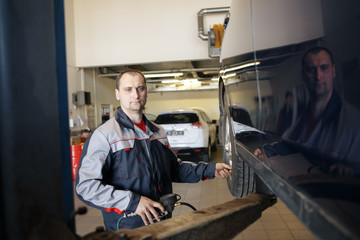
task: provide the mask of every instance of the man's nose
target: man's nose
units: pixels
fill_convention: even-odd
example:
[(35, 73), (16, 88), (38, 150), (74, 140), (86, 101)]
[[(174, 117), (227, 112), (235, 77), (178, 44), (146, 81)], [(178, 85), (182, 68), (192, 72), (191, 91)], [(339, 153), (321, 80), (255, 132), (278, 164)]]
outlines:
[(132, 92), (132, 96), (136, 98), (138, 98), (138, 94), (139, 96), (137, 89), (134, 89)]
[(321, 78), (322, 74), (321, 70), (318, 66), (318, 68), (316, 68), (316, 74), (315, 72), (316, 78), (318, 80)]

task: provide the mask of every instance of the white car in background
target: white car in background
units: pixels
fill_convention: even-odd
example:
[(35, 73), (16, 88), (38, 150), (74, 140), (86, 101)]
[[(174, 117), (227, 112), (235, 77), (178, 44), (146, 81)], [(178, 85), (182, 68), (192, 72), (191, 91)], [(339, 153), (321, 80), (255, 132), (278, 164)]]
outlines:
[(144, 114), (149, 121), (154, 122), (157, 116), (153, 114), (148, 113), (144, 113)]
[(211, 158), (211, 152), (216, 150), (217, 139), (216, 134), (216, 120), (211, 121), (207, 114), (203, 110), (195, 108), (189, 109), (181, 109), (165, 111), (159, 114), (154, 122), (163, 127), (166, 132), (171, 147), (181, 160), (190, 160), (195, 162), (200, 161), (210, 162)]

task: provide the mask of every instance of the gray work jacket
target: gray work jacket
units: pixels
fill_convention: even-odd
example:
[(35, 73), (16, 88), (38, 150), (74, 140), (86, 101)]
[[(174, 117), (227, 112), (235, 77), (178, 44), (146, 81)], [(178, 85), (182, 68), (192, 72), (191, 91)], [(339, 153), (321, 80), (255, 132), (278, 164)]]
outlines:
[(78, 198), (87, 204), (102, 211), (105, 225), (108, 231), (114, 231), (121, 228), (134, 228), (143, 226), (143, 222), (139, 216), (119, 220), (123, 215), (135, 212), (141, 196), (145, 196), (155, 201), (159, 200), (160, 196), (172, 193), (172, 182), (195, 182), (215, 177), (215, 163), (207, 164), (203, 162), (197, 164), (181, 161), (171, 149), (165, 132), (161, 127), (149, 121), (143, 116), (146, 126), (146, 132), (144, 132), (131, 122), (125, 113), (119, 107), (115, 116), (96, 129), (84, 145), (76, 178), (76, 191)]

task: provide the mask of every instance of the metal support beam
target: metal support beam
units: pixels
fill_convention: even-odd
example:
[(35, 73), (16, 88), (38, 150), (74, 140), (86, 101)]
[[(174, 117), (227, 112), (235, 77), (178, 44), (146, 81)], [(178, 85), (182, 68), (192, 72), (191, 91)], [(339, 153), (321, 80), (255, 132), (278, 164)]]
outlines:
[(1, 0), (0, 6), (0, 158), (0, 239), (71, 239), (76, 237), (68, 228), (70, 214), (73, 210), (73, 199), (71, 175), (69, 130), (68, 121), (67, 88), (65, 52), (64, 17), (63, 0), (46, 1), (40, 0), (29, 1), (15, 0)]
[(170, 219), (154, 224), (131, 230), (121, 230), (114, 233), (108, 232), (97, 232), (84, 236), (84, 240), (97, 239), (120, 239), (143, 240), (166, 240), (164, 239), (179, 240), (185, 239), (192, 240), (214, 240), (223, 239), (221, 240), (231, 239), (261, 217), (262, 211), (275, 204), (277, 200), (273, 195), (251, 194), (244, 198), (240, 199), (235, 199), (231, 201), (193, 212)]

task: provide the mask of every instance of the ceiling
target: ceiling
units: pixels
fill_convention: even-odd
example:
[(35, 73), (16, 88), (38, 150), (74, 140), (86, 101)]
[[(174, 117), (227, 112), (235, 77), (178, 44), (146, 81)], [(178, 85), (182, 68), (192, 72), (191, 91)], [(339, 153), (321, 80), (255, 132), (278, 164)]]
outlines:
[[(219, 62), (219, 58), (212, 58), (212, 59), (185, 61), (163, 62), (150, 63), (144, 64), (100, 67), (98, 67), (98, 73), (100, 77), (116, 78), (119, 72), (128, 68), (142, 71), (146, 76), (148, 87), (150, 92), (196, 90), (217, 89), (217, 83), (218, 75), (221, 65)], [(159, 74), (174, 73), (184, 73), (180, 76), (170, 77), (150, 77), (149, 74)]]

